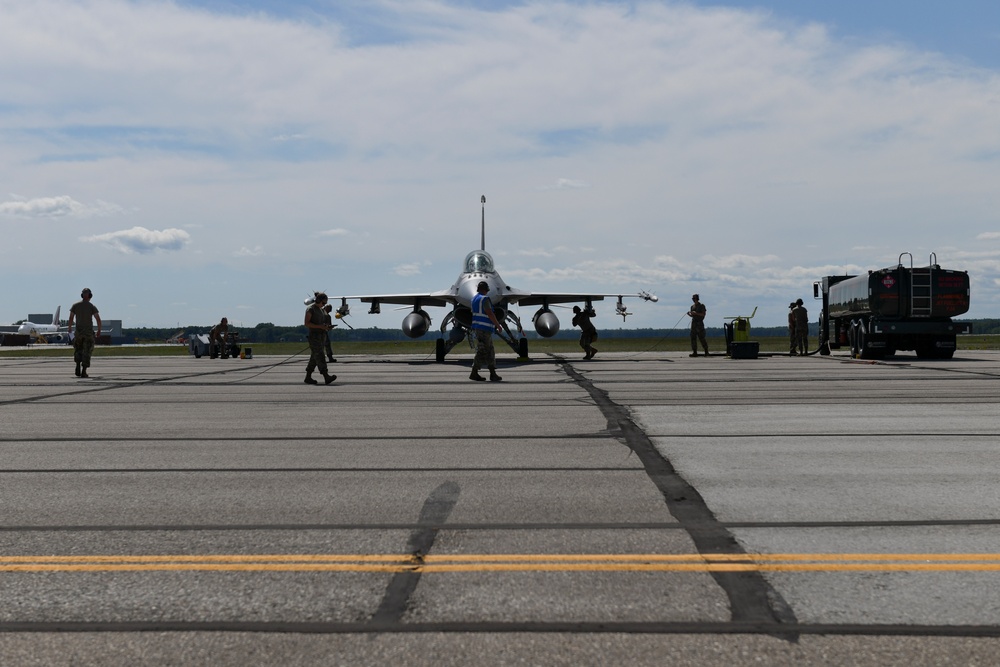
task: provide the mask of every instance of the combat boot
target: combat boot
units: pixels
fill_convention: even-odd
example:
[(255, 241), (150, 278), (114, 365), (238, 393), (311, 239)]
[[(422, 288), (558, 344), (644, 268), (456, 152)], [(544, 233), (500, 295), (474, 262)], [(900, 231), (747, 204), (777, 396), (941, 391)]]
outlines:
[(336, 380), (337, 376), (332, 374), (324, 374), (324, 382), (327, 386), (328, 385), (332, 383)]
[(77, 377), (81, 377), (82, 371), (81, 366), (81, 362), (77, 360), (75, 367), (75, 374)]
[(318, 381), (313, 378), (312, 379), (312, 374), (310, 371), (308, 374), (307, 372), (305, 379), (304, 378), (304, 383), (314, 385), (318, 385)]
[(492, 382), (498, 382), (502, 380), (501, 376), (497, 375), (495, 368), (489, 368), (490, 375), (489, 380)]
[(473, 369), (469, 377), (470, 380), (479, 381), (485, 381), (485, 378), (480, 375), (476, 369)]

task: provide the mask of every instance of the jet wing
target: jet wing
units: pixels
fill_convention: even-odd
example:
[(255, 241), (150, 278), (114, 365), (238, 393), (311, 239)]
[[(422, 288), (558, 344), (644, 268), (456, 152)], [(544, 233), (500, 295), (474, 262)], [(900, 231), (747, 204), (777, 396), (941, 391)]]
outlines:
[(601, 294), (569, 293), (545, 293), (531, 292), (524, 296), (512, 295), (508, 300), (519, 305), (530, 306), (536, 305), (564, 303), (572, 303), (588, 301), (601, 301), (606, 297), (616, 297), (619, 295)]
[(540, 305), (544, 307), (549, 305), (579, 302), (591, 303), (597, 301), (602, 301), (606, 298), (612, 298), (618, 300), (615, 307), (616, 314), (625, 317), (629, 314), (622, 299), (632, 297), (655, 302), (659, 300), (656, 296), (644, 291), (634, 294), (595, 294), (573, 293), (525, 293), (521, 295), (511, 295), (508, 302), (527, 306)]
[(422, 306), (441, 307), (448, 307), (457, 303), (454, 297), (446, 292), (424, 293), (396, 294), (341, 296), (333, 298), (340, 299), (354, 299), (366, 303), (371, 303), (414, 306), (418, 303)]

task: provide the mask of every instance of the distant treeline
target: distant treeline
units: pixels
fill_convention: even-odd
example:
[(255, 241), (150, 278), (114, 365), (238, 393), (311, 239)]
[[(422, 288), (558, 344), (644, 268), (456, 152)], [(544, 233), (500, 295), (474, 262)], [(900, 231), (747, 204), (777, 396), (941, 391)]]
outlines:
[[(241, 341), (261, 343), (290, 342), (306, 342), (307, 332), (304, 326), (278, 326), (271, 323), (261, 323), (252, 328), (231, 329), (239, 332)], [(386, 341), (409, 340), (400, 329), (364, 328), (349, 329), (342, 325), (330, 332), (332, 341)], [(210, 328), (190, 326), (180, 330), (173, 328), (123, 328), (123, 336), (142, 342), (165, 341), (179, 334), (186, 338), (194, 334), (207, 334)], [(600, 338), (656, 338), (688, 336), (688, 329), (679, 327), (675, 329), (649, 328), (633, 329), (598, 329)], [(972, 331), (977, 334), (1000, 334), (1000, 319), (975, 319), (962, 321), (972, 323)], [(751, 327), (751, 337), (775, 337), (788, 335), (787, 327)], [(553, 338), (560, 339), (576, 339), (579, 335), (579, 329), (572, 328), (562, 330)], [(706, 334), (711, 337), (723, 337), (725, 333), (723, 327), (706, 327)], [(812, 323), (810, 327), (810, 336), (818, 335), (818, 324)], [(525, 330), (529, 339), (539, 338), (532, 328)], [(430, 338), (436, 337), (436, 331), (432, 330), (426, 335)]]

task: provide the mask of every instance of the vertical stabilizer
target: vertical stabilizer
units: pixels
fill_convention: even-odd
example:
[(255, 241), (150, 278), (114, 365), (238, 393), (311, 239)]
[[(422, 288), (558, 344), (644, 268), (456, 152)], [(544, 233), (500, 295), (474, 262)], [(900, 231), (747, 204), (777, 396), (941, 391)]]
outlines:
[(60, 324), (60, 312), (61, 306), (57, 306), (57, 308), (53, 316), (52, 323), (56, 328), (57, 331)]
[(485, 251), (485, 207), (486, 199), (485, 195), (481, 195), (482, 213), (481, 240), (481, 250)]

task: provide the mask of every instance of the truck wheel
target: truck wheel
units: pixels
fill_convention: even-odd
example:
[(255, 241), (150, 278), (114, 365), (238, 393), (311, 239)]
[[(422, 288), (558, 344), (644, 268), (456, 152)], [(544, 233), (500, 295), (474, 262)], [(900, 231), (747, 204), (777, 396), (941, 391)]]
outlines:
[(865, 359), (875, 359), (880, 358), (880, 354), (873, 350), (866, 349), (867, 341), (867, 335), (863, 325), (858, 325), (854, 338), (857, 350), (856, 354), (856, 358)]
[(851, 354), (852, 358), (860, 358), (862, 347), (859, 343), (860, 331), (860, 327), (856, 324), (852, 324), (848, 332), (848, 337), (851, 349)]

